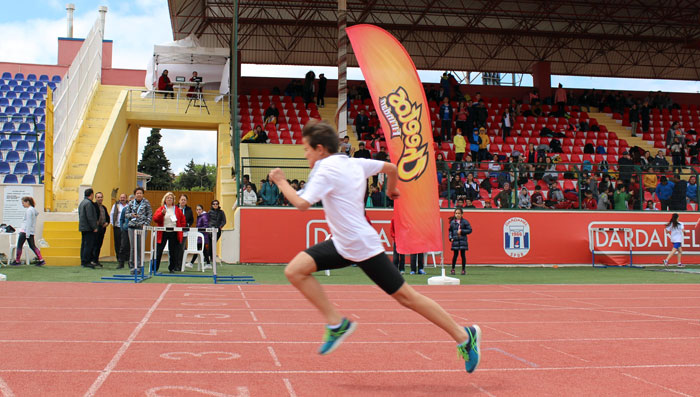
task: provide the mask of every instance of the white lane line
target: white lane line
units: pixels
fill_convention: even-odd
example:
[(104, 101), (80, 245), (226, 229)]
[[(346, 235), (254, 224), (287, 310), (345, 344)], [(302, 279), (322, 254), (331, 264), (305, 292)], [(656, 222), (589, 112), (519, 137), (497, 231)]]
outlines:
[(259, 332), (262, 338), (263, 339), (267, 339), (267, 338), (262, 328), (262, 326), (257, 326)]
[(688, 397), (692, 397), (692, 396), (673, 389), (668, 388), (662, 385), (655, 383), (649, 381), (626, 373), (621, 374), (640, 381), (660, 388), (665, 390), (679, 395)]
[(360, 315), (359, 317), (358, 315), (353, 313), (352, 316), (358, 319), (360, 319)]
[(247, 308), (250, 309), (251, 307), (248, 301), (249, 300), (245, 300), (244, 302)]
[(485, 351), (488, 350), (495, 351), (512, 358), (532, 367), (535, 368), (540, 367), (537, 364), (526, 359), (516, 355), (508, 352), (499, 348), (488, 348), (484, 349), (481, 349)]
[(86, 397), (90, 396), (94, 396), (99, 389), (116, 366), (131, 344), (133, 342), (170, 289), (172, 284), (168, 284), (154, 303), (120, 348), (85, 394)]
[(245, 293), (243, 292), (241, 292), (241, 295), (243, 299), (247, 299)]
[(281, 364), (272, 346), (268, 346), (268, 351), (272, 358), (276, 366), (281, 367)]
[(253, 320), (253, 321), (258, 322), (258, 320), (253, 311), (250, 311), (251, 316)]
[(237, 285), (239, 291), (242, 291), (242, 289), (240, 285)]
[(389, 335), (388, 333), (383, 330), (378, 328), (377, 331), (378, 331), (383, 334), (387, 336)]
[(0, 379), (0, 395), (3, 397), (15, 397), (15, 395), (7, 383), (1, 378)]
[(285, 385), (290, 396), (291, 397), (297, 397), (297, 396), (288, 378), (283, 378), (283, 381)]
[(334, 305), (338, 307), (340, 307), (340, 306), (337, 302), (333, 302)]
[(493, 331), (501, 333), (515, 338), (518, 338), (518, 336), (495, 328), (490, 326), (486, 325), (480, 323), (479, 325), (484, 328), (489, 329)]
[(471, 383), (472, 386), (481, 392), (491, 397), (495, 397), (496, 396), (486, 390), (479, 386), (474, 383)]
[(590, 362), (590, 361), (577, 356), (551, 347), (541, 344), (539, 346), (549, 350), (551, 350), (567, 356), (578, 360), (586, 362)]
[(416, 353), (423, 358), (427, 360), (433, 361), (432, 360), (432, 359), (427, 356), (416, 350), (415, 351)]

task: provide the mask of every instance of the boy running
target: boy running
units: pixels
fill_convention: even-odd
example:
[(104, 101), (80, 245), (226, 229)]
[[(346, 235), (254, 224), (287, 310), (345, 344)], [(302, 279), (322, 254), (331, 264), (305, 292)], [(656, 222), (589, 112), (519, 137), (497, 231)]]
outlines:
[(303, 211), (319, 201), (323, 202), (325, 216), (331, 232), (332, 238), (300, 252), (285, 268), (285, 276), (323, 315), (328, 323), (323, 343), (319, 349), (319, 354), (328, 354), (335, 350), (356, 328), (356, 323), (340, 315), (328, 299), (320, 284), (311, 274), (317, 271), (342, 268), (355, 263), (383, 290), (404, 306), (418, 313), (445, 331), (456, 341), (459, 354), (465, 361), (465, 369), (470, 373), (476, 369), (480, 359), (481, 329), (476, 325), (460, 327), (446, 311), (433, 300), (420, 294), (407, 284), (386, 255), (378, 235), (364, 217), (364, 199), (367, 178), (380, 172), (387, 175), (387, 196), (393, 200), (398, 199), (400, 194), (397, 188), (397, 167), (391, 163), (360, 158), (350, 158), (342, 154), (338, 154), (339, 138), (333, 127), (323, 122), (311, 122), (305, 126), (302, 133), (305, 155), (311, 167), (311, 173), (304, 189), (298, 193), (288, 183), (282, 170), (278, 168), (272, 170), (269, 176), (292, 205)]

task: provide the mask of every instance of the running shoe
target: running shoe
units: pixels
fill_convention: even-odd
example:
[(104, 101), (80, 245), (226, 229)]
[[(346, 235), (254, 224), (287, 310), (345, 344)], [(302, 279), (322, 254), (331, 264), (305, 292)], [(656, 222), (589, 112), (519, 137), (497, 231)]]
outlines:
[(685, 266), (685, 265), (680, 263), (676, 266), (679, 268), (684, 268)]
[(481, 329), (477, 324), (464, 328), (469, 336), (469, 340), (461, 344), (457, 345), (457, 349), (460, 356), (465, 362), (465, 368), (468, 373), (472, 373), (477, 367), (480, 360), (480, 353)]
[(340, 326), (334, 330), (327, 327), (324, 337), (324, 342), (319, 349), (319, 354), (325, 355), (330, 353), (337, 349), (344, 340), (353, 333), (357, 325), (356, 323), (351, 321), (344, 317)]
[(668, 260), (664, 259), (663, 262), (664, 267), (668, 267)]

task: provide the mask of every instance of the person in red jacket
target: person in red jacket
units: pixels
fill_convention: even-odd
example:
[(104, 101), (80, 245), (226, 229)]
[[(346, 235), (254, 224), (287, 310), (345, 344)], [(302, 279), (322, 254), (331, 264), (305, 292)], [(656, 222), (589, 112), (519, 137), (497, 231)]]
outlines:
[[(162, 256), (166, 243), (169, 247), (169, 272), (172, 273), (181, 268), (181, 259), (178, 253), (180, 252), (179, 248), (182, 241), (182, 232), (168, 231), (163, 232), (157, 231), (156, 271), (160, 270), (159, 269)], [(182, 212), (177, 210), (175, 203), (175, 195), (171, 192), (167, 192), (162, 199), (162, 206), (154, 212), (153, 219), (157, 226), (162, 227), (186, 227), (187, 223), (186, 219)]]
[(164, 97), (166, 100), (169, 94), (174, 100), (174, 88), (168, 75), (168, 71), (167, 69), (162, 72), (162, 74), (159, 78), (158, 83), (158, 91), (170, 91), (164, 93)]
[(582, 202), (582, 205), (584, 209), (589, 210), (597, 210), (597, 202), (593, 196), (591, 191), (589, 190), (585, 190), (584, 193), (584, 198)]

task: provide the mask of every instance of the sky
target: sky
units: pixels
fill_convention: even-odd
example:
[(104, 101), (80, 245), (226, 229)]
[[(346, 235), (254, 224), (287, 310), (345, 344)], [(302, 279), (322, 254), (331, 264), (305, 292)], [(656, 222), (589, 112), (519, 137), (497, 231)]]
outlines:
[[(105, 39), (113, 40), (113, 68), (145, 69), (153, 50), (153, 45), (171, 42), (173, 40), (167, 0), (72, 0), (76, 7), (74, 18), (74, 37), (85, 37), (99, 15), (97, 9), (101, 4), (108, 7), (105, 30)], [(28, 63), (55, 64), (57, 60), (57, 37), (65, 37), (67, 32), (65, 5), (71, 0), (51, 0), (11, 1), (3, 0), (0, 16), (0, 29), (6, 39), (0, 40), (0, 61)], [(164, 130), (162, 144), (175, 172), (181, 172), (192, 157), (196, 163), (216, 163), (216, 147), (215, 134), (195, 131)], [(600, 78), (570, 76), (551, 76), (552, 86), (562, 83), (565, 87), (654, 91), (688, 92), (695, 93), (700, 92), (700, 81), (678, 81)], [(261, 65), (242, 65), (243, 76), (267, 76), (300, 78), (311, 68), (318, 74), (323, 73), (330, 79), (337, 78), (337, 69), (332, 67)], [(438, 82), (442, 71), (419, 71), (419, 75), (424, 82)], [(363, 79), (359, 68), (348, 68), (348, 79)], [(140, 130), (139, 158), (149, 129)], [(523, 85), (531, 87), (532, 77), (524, 74)], [(481, 84), (481, 79), (477, 76), (475, 84)], [(512, 81), (509, 74), (505, 81)]]

